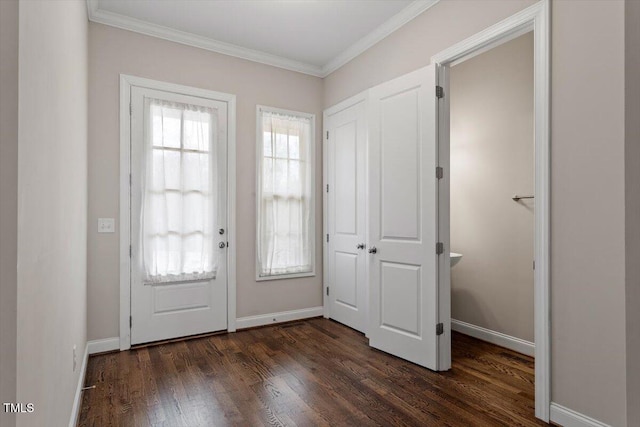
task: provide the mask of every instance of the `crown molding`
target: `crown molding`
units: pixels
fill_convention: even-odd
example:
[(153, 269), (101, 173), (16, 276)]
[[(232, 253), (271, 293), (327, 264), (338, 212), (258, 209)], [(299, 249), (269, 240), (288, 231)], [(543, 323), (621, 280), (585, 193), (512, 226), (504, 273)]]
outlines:
[(98, 0), (86, 0), (87, 4), (88, 17), (90, 21), (171, 41), (247, 60), (323, 78), (344, 65), (407, 23), (440, 1), (441, 0), (416, 0), (364, 37), (359, 40), (322, 67), (316, 65), (279, 56), (223, 42), (206, 37), (129, 17), (100, 9)]
[(416, 0), (410, 4), (370, 33), (356, 42), (322, 67), (322, 77), (326, 77), (330, 74), (346, 64), (397, 30), (439, 2), (441, 0)]
[(322, 67), (246, 48), (190, 33), (151, 23), (134, 18), (99, 9), (97, 0), (87, 0), (89, 17), (90, 21), (115, 27), (199, 48), (231, 56), (310, 75), (322, 78)]

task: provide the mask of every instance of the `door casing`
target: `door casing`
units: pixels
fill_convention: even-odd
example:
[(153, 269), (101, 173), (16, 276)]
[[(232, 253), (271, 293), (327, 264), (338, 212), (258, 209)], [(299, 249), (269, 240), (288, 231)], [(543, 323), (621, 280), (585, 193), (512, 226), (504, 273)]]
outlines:
[[(432, 56), (430, 62), (439, 65), (439, 84), (445, 91), (444, 102), (439, 103), (438, 120), (439, 165), (444, 168), (444, 178), (441, 183), (439, 197), (439, 235), (444, 243), (446, 256), (440, 259), (440, 263), (448, 263), (449, 229), (449, 129), (448, 68), (454, 65), (532, 31), (534, 39), (534, 121), (535, 192), (536, 200), (534, 211), (534, 325), (535, 347), (535, 416), (547, 422), (550, 418), (551, 357), (550, 348), (551, 343), (550, 316), (550, 161), (550, 0), (541, 1), (472, 36)], [(446, 273), (439, 276), (439, 305), (441, 314), (450, 309), (450, 278)], [(451, 344), (441, 345), (439, 359), (443, 364), (451, 361)], [(447, 271), (441, 265), (440, 271)]]
[(227, 103), (227, 217), (228, 227), (227, 238), (228, 242), (227, 255), (227, 330), (234, 333), (236, 329), (236, 221), (235, 217), (236, 197), (236, 95), (153, 80), (145, 78), (121, 74), (120, 79), (120, 208), (119, 216), (120, 222), (120, 277), (120, 350), (128, 350), (131, 346), (131, 331), (130, 327), (131, 311), (131, 261), (130, 257), (131, 231), (130, 215), (131, 211), (130, 177), (131, 173), (131, 111), (130, 107), (131, 89), (134, 86), (206, 98)]

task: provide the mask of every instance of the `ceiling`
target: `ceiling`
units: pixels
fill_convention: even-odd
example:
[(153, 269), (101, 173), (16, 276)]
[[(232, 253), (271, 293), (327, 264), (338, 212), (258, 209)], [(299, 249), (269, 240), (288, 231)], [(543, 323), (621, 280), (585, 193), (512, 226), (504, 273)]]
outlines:
[(90, 20), (218, 52), (313, 75), (324, 77), (435, 4), (437, 0), (199, 0), (87, 0)]

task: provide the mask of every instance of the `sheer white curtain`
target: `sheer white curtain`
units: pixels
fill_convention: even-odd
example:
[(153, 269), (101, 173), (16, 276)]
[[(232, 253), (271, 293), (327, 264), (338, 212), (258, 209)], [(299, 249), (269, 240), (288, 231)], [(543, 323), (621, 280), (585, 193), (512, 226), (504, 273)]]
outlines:
[(217, 253), (214, 249), (213, 234), (216, 218), (216, 165), (214, 156), (216, 113), (215, 109), (147, 98), (145, 102), (145, 176), (143, 193), (142, 232), (142, 243), (145, 276), (144, 283), (157, 283), (214, 278), (217, 270)]
[(307, 117), (283, 114), (261, 110), (262, 136), (262, 160), (259, 171), (257, 241), (258, 275), (264, 277), (287, 274), (311, 272), (313, 268), (313, 252), (310, 226), (311, 222), (312, 172), (311, 120)]

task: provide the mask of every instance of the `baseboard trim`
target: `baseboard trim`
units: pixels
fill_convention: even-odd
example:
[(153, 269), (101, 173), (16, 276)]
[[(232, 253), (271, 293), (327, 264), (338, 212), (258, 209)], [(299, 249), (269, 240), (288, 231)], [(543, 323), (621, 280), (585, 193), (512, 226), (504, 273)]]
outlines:
[(551, 421), (564, 427), (610, 427), (609, 425), (582, 414), (558, 404), (551, 402), (550, 409), (550, 421)]
[(120, 342), (119, 337), (112, 337), (114, 338), (109, 338), (89, 341), (87, 344), (88, 350), (89, 355), (106, 352), (114, 351), (120, 349)]
[(457, 320), (451, 318), (451, 329), (453, 330), (496, 345), (507, 348), (520, 353), (530, 356), (535, 356), (535, 344), (525, 340), (481, 327)]
[(82, 395), (82, 391), (85, 381), (85, 377), (87, 368), (89, 352), (89, 343), (85, 344), (85, 349), (77, 386), (72, 408), (69, 424), (69, 427), (76, 427), (81, 406)]
[(237, 319), (236, 326), (238, 330), (243, 329), (260, 326), (290, 321), (299, 320), (307, 318), (318, 317), (323, 315), (323, 306), (310, 308), (272, 313), (261, 315), (242, 317)]

